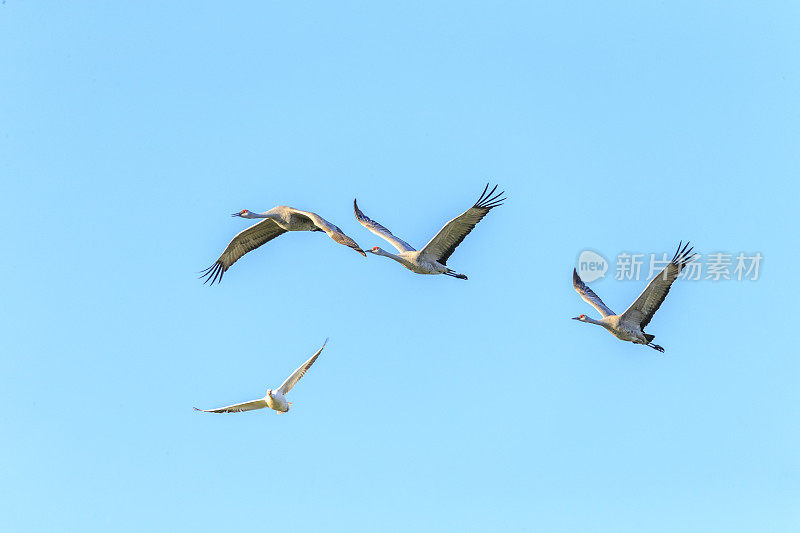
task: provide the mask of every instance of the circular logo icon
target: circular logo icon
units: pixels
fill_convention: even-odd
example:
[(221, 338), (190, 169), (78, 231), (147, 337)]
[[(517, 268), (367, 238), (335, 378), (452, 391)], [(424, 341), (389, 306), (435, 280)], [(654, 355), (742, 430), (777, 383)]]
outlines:
[(604, 257), (597, 253), (591, 250), (585, 250), (580, 253), (578, 259), (577, 272), (584, 282), (591, 282), (603, 278), (608, 269), (608, 263)]

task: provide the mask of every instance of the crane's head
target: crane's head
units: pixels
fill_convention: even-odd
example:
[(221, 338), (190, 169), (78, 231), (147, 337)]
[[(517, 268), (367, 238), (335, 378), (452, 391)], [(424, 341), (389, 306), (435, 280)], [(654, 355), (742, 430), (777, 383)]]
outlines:
[(587, 318), (585, 314), (582, 314), (577, 317), (573, 317), (572, 319), (577, 320), (584, 322), (586, 321), (586, 317)]
[(380, 247), (376, 246), (371, 249), (365, 251), (367, 252), (375, 254), (378, 254), (383, 251)]
[(253, 213), (246, 209), (243, 210), (237, 213), (233, 213), (231, 216), (237, 217), (248, 218), (252, 218)]

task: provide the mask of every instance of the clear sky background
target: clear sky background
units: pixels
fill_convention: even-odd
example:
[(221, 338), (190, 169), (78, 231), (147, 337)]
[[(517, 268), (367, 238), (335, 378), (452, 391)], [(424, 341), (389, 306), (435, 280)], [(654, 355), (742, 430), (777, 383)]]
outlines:
[[(0, 515), (7, 531), (417, 531), (788, 532), (800, 529), (800, 365), (796, 346), (800, 145), (800, 8), (796, 2), (163, 2), (38, 2), (7, 0), (0, 7), (0, 191), (2, 302), (0, 306)], [(679, 240), (691, 239), (699, 252), (762, 253), (759, 281), (678, 281), (649, 327), (666, 354), (617, 340), (600, 328), (569, 320), (580, 313), (598, 316), (571, 288), (571, 272), (580, 251), (671, 253)], [(195, 278), (249, 222), (228, 216), (244, 208), (261, 212), (281, 203), (319, 212), (366, 248), (387, 245), (356, 223), (351, 201), (417, 247), (474, 201), (487, 181), (500, 183), (510, 199), (484, 219), (448, 262), (470, 280), (415, 275), (384, 257), (363, 257), (317, 233), (290, 234), (246, 256), (211, 289)], [(328, 348), (291, 394), (293, 411), (213, 415), (192, 411), (257, 398), (279, 383), (329, 336)], [(645, 284), (607, 279), (591, 284), (612, 309), (622, 312)]]

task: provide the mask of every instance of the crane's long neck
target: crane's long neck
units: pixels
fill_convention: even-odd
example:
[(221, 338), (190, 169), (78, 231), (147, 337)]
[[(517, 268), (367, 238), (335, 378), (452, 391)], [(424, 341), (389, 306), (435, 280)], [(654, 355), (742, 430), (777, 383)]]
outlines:
[(374, 252), (375, 254), (390, 258), (404, 265), (408, 262), (400, 256), (393, 254), (382, 249), (378, 247), (378, 250)]
[(604, 326), (606, 325), (602, 322), (598, 320), (596, 320), (588, 316), (586, 316), (584, 320), (586, 322), (598, 325)]

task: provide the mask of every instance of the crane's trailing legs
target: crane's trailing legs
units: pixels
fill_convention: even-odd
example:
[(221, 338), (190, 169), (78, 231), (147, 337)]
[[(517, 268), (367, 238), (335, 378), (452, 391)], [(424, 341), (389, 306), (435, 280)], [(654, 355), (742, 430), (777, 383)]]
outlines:
[(664, 353), (664, 348), (652, 342), (655, 337), (655, 336), (650, 334), (644, 333), (645, 338), (647, 342), (646, 341), (646, 345), (662, 353)]

